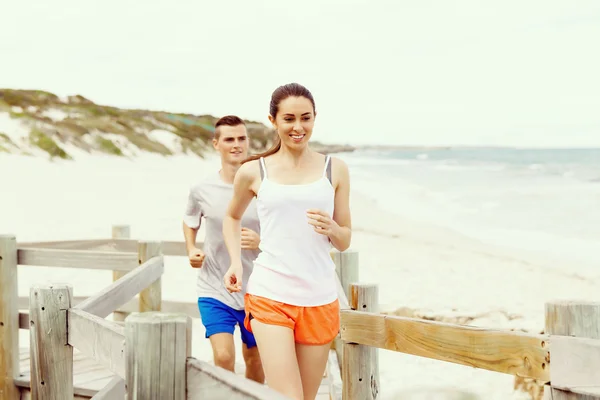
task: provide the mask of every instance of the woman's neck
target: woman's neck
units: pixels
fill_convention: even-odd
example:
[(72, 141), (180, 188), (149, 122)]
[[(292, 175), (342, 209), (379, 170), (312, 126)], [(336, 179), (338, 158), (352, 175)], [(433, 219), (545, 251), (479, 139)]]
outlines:
[(314, 152), (307, 146), (301, 149), (292, 149), (286, 146), (282, 146), (279, 151), (279, 157), (285, 160), (295, 166), (299, 166), (308, 162), (311, 160)]

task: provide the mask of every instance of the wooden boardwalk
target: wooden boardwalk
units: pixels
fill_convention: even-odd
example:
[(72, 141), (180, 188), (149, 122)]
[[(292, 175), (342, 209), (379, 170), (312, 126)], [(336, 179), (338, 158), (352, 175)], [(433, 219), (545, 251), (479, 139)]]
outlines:
[[(91, 359), (84, 357), (82, 353), (74, 348), (73, 357), (73, 375), (74, 393), (77, 399), (87, 399), (92, 397), (107, 385), (115, 375), (110, 371)], [(333, 349), (330, 353), (329, 361), (317, 396), (314, 400), (336, 400), (335, 392), (341, 393), (341, 378), (339, 375), (339, 371), (333, 363), (337, 363), (337, 356)], [(20, 348), (20, 370), (21, 374), (20, 378), (15, 381), (17, 385), (25, 389), (30, 387), (30, 355), (29, 348)], [(237, 374), (243, 376), (245, 371), (245, 365), (242, 363), (237, 363), (235, 369)]]

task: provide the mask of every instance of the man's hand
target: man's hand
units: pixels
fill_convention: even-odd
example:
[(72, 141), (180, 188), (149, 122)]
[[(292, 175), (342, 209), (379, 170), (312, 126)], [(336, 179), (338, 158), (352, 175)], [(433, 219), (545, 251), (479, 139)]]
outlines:
[(254, 231), (250, 229), (242, 227), (241, 234), (241, 249), (250, 249), (254, 250), (259, 248), (260, 240), (260, 236)]
[(205, 257), (205, 255), (201, 250), (197, 248), (193, 248), (188, 252), (188, 256), (190, 264), (193, 268), (201, 268)]

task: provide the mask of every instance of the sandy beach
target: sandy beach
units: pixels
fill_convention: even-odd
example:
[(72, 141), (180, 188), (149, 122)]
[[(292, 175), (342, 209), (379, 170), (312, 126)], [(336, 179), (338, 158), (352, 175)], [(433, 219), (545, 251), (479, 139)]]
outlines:
[[(381, 311), (391, 312), (403, 306), (439, 317), (474, 316), (471, 324), (493, 328), (512, 329), (541, 332), (544, 322), (544, 302), (558, 299), (598, 299), (597, 280), (583, 278), (567, 265), (530, 253), (514, 251), (485, 244), (449, 229), (390, 213), (353, 189), (351, 196), (353, 227), (352, 249), (360, 252), (360, 282), (379, 284)], [(201, 175), (218, 167), (217, 158), (145, 156), (135, 161), (98, 156), (82, 156), (74, 162), (50, 162), (40, 158), (0, 155), (0, 171), (6, 171), (4, 189), (0, 197), (0, 233), (14, 233), (19, 241), (108, 238), (113, 224), (129, 224), (133, 238), (155, 240), (181, 240), (181, 218), (189, 186)], [(527, 395), (514, 391), (512, 376), (380, 350), (381, 399), (528, 399)], [(19, 296), (29, 296), (29, 287), (37, 282), (66, 282), (72, 285), (76, 296), (93, 294), (111, 282), (111, 272), (33, 267), (23, 267), (19, 272)], [(167, 257), (163, 280), (163, 299), (182, 301), (195, 301), (195, 272), (183, 257)], [(199, 320), (194, 320), (193, 356), (210, 361), (210, 349)], [(21, 331), (21, 346), (28, 346), (28, 331)]]

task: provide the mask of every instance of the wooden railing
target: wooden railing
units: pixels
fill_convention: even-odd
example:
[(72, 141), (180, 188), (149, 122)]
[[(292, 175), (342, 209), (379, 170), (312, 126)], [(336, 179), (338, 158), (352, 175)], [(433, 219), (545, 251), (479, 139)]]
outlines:
[[(14, 236), (0, 236), (0, 394), (0, 399), (16, 400), (21, 398), (21, 390), (33, 399), (56, 399), (91, 398), (95, 400), (110, 399), (162, 399), (253, 399), (282, 400), (282, 396), (265, 386), (191, 357), (191, 316), (198, 316), (197, 303), (162, 302), (160, 281), (164, 270), (164, 255), (185, 255), (183, 242), (140, 242), (118, 237), (108, 240), (18, 243)], [(36, 285), (30, 288), (29, 298), (18, 298), (18, 266), (65, 267), (113, 270), (113, 283), (92, 296), (74, 298), (72, 288), (66, 285)], [(73, 353), (75, 349), (116, 375), (101, 391), (78, 393), (73, 383)], [(30, 330), (30, 377), (20, 376), (18, 328)], [(128, 229), (115, 227), (112, 236), (124, 236)], [(112, 313), (115, 321), (105, 319)], [(29, 309), (29, 313), (18, 310)]]
[(384, 349), (536, 380), (544, 386), (545, 398), (557, 400), (588, 399), (600, 399), (600, 322), (600, 303), (570, 302), (546, 303), (546, 334), (533, 334), (522, 332), (481, 328), (369, 312), (369, 299), (376, 299), (376, 286), (360, 285), (351, 285), (351, 310), (342, 310), (341, 315), (341, 339), (343, 343), (343, 399), (377, 399), (379, 390), (377, 363), (374, 359), (373, 349)]
[[(123, 398), (127, 392), (128, 399), (284, 399), (265, 386), (191, 357), (191, 317), (198, 317), (196, 302), (162, 302), (160, 282), (164, 268), (163, 255), (186, 255), (183, 242), (140, 242), (129, 239), (129, 227), (114, 227), (112, 239), (18, 244), (13, 236), (0, 236), (0, 399), (20, 399), (20, 388), (31, 388), (33, 398), (73, 398), (73, 352), (74, 348), (114, 373), (115, 377), (105, 388), (93, 394), (93, 400)], [(338, 365), (328, 366), (328, 370), (342, 369), (340, 380), (330, 379), (331, 399), (358, 400), (378, 399), (380, 395), (378, 351), (384, 349), (536, 380), (544, 384), (549, 399), (600, 399), (600, 303), (558, 302), (546, 304), (546, 334), (487, 329), (383, 314), (379, 311), (377, 285), (359, 283), (358, 252), (333, 252), (338, 278), (341, 323), (340, 334), (331, 346), (336, 349)], [(17, 265), (53, 266), (112, 270), (114, 282), (91, 297), (73, 297), (71, 288), (64, 285), (43, 285), (31, 287), (29, 299), (17, 296)], [(19, 374), (18, 328), (30, 330), (31, 377), (26, 382)], [(114, 321), (104, 319), (112, 313)], [(146, 350), (161, 348), (159, 353)]]

